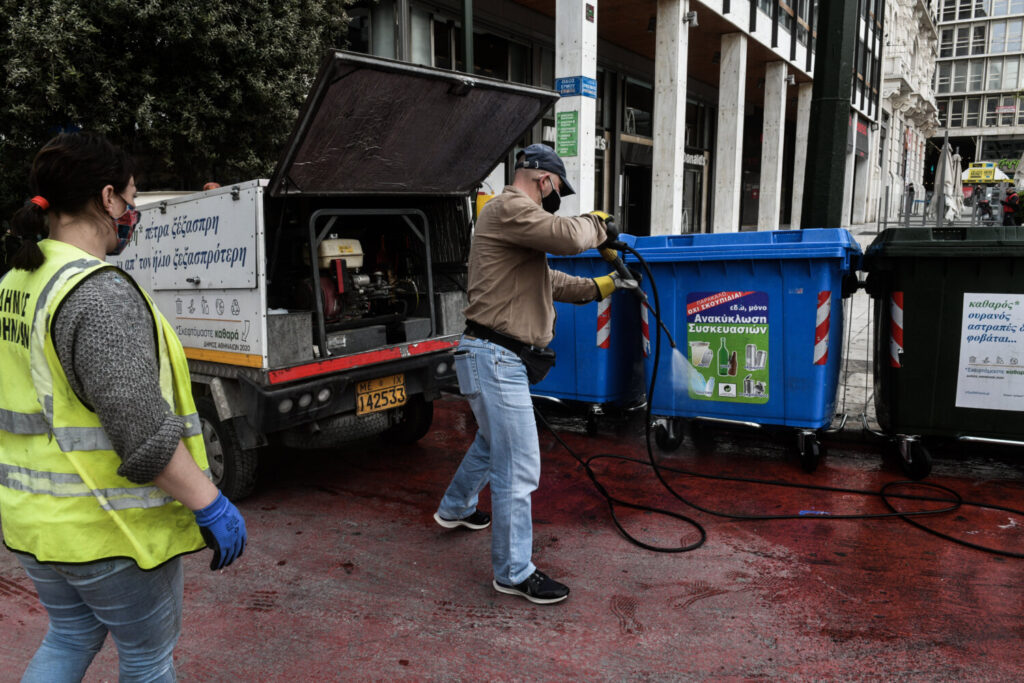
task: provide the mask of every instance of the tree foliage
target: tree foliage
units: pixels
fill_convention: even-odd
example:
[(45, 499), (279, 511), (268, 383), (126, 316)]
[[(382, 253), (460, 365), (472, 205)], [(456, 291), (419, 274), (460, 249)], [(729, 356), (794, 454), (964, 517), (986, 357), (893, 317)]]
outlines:
[(85, 129), (101, 132), (126, 148), (140, 162), (139, 183), (142, 189), (199, 189), (204, 181), (233, 182), (270, 174), (327, 48), (344, 46), (349, 0), (228, 0), (224, 2), (189, 0), (0, 0), (0, 208), (5, 219), (27, 197), (28, 168), (41, 145), (60, 130)]

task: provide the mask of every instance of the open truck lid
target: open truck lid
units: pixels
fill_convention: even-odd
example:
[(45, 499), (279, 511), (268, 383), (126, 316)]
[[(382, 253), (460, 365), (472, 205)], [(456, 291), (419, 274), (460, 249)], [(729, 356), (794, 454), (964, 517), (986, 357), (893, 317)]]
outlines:
[(462, 195), (473, 191), (520, 138), (544, 114), (559, 96), (554, 91), (341, 51), (327, 55), (270, 182), (271, 196), (414, 195)]

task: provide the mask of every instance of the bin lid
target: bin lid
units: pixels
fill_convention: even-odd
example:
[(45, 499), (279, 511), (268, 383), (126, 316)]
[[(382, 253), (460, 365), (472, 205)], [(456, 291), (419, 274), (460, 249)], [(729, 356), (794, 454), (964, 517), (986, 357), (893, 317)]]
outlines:
[[(805, 229), (755, 232), (696, 234), (642, 237), (636, 239), (635, 248), (648, 262), (661, 262), (790, 259), (841, 258), (847, 268), (851, 257), (860, 254), (860, 246), (846, 229)], [(636, 261), (635, 257), (629, 257), (626, 261)]]
[(891, 258), (928, 258), (1019, 257), (1024, 256), (1024, 227), (998, 226), (972, 227), (943, 227), (889, 228), (878, 235), (867, 249), (864, 260), (864, 270), (870, 270)]
[(527, 130), (559, 99), (555, 91), (341, 51), (333, 51), (327, 55), (269, 184), (271, 196), (416, 195), (463, 195), (475, 190)]

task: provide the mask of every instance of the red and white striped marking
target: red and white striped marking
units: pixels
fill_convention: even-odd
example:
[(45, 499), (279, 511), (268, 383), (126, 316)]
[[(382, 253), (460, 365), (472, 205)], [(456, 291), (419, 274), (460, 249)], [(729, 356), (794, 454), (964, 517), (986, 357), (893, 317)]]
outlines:
[(651, 346), (648, 319), (648, 308), (646, 304), (641, 304), (641, 319), (642, 347), (644, 357), (649, 357), (651, 352)]
[(611, 317), (611, 297), (608, 297), (598, 302), (597, 313), (597, 345), (599, 348), (608, 349), (610, 345)]
[(831, 291), (821, 291), (818, 295), (816, 314), (814, 357), (813, 363), (817, 365), (827, 365), (831, 309)]
[(903, 308), (904, 304), (903, 299), (903, 292), (899, 291), (894, 291), (891, 295), (890, 316), (891, 320), (890, 327), (890, 367), (901, 367), (901, 356), (903, 352)]

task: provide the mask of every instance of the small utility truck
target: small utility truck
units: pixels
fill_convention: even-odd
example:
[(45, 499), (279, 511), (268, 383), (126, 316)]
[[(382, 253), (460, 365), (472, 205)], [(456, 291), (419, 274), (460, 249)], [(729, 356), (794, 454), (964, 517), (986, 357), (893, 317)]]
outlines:
[(470, 198), (490, 172), (558, 98), (549, 90), (337, 51), (327, 55), (273, 176), (139, 206), (143, 217), (129, 248), (112, 262), (136, 277), (174, 326), (185, 348), (214, 480), (230, 499), (247, 496), (256, 482), (259, 450), (272, 440), (288, 448), (326, 448), (378, 434), (394, 443), (412, 443), (428, 433), (433, 417), (432, 402), (457, 385), (451, 358), (464, 322), (466, 262), (473, 217)]

